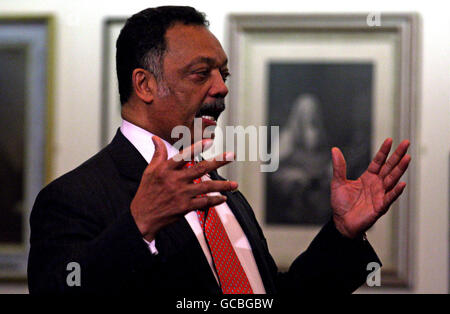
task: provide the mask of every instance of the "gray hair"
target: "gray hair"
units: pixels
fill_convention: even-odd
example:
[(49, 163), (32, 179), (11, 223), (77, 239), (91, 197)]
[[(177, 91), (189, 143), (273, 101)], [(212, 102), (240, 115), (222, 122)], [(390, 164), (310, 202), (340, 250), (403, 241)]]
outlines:
[(158, 90), (159, 96), (167, 96), (170, 94), (170, 90), (165, 81), (164, 77), (163, 64), (165, 52), (165, 49), (161, 47), (156, 47), (149, 50), (143, 57), (141, 63), (145, 69), (153, 74), (158, 84)]

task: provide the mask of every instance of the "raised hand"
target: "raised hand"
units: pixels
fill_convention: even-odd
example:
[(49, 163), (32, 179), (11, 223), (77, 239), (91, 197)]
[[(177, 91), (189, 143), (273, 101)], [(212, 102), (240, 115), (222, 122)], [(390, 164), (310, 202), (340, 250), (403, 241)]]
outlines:
[(347, 237), (352, 238), (360, 236), (376, 222), (382, 215), (386, 213), (391, 205), (401, 194), (406, 186), (406, 182), (399, 182), (399, 180), (406, 170), (411, 160), (410, 155), (406, 154), (409, 145), (409, 141), (405, 140), (401, 142), (393, 154), (387, 160), (392, 144), (392, 139), (388, 138), (384, 142), (367, 169), (357, 180), (347, 180), (346, 175), (346, 163), (342, 152), (336, 147), (332, 149), (333, 173), (333, 178), (331, 184), (331, 204), (333, 211), (333, 219), (336, 226), (340, 233)]
[(155, 151), (152, 159), (142, 175), (141, 181), (135, 196), (130, 205), (132, 215), (140, 232), (146, 240), (152, 241), (159, 230), (165, 226), (181, 218), (190, 211), (215, 206), (226, 201), (226, 197), (221, 195), (197, 197), (212, 192), (218, 192), (236, 190), (238, 183), (231, 181), (210, 181), (194, 184), (192, 180), (199, 178), (205, 174), (231, 162), (230, 153), (225, 153), (217, 158), (200, 162), (188, 169), (183, 167), (187, 160), (193, 160), (195, 155), (209, 147), (213, 140), (201, 140), (168, 160), (167, 150), (162, 140), (155, 135), (152, 139), (155, 146)]

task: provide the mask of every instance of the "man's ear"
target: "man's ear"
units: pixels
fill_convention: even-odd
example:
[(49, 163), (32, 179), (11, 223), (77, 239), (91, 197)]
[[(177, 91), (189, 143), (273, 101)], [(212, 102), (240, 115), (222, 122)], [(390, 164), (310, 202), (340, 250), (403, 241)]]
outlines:
[(153, 101), (155, 93), (157, 89), (157, 85), (156, 80), (153, 74), (146, 70), (141, 68), (137, 68), (133, 70), (132, 76), (132, 80), (133, 88), (137, 97), (143, 101), (144, 103), (149, 104)]

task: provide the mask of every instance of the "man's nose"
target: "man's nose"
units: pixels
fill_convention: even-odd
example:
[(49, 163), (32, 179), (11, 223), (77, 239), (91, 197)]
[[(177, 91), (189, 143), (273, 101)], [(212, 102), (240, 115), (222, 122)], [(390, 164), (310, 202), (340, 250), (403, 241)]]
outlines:
[(214, 71), (213, 76), (213, 82), (209, 91), (209, 95), (213, 97), (220, 97), (224, 98), (228, 93), (228, 89), (220, 72), (220, 71), (216, 70), (218, 71)]

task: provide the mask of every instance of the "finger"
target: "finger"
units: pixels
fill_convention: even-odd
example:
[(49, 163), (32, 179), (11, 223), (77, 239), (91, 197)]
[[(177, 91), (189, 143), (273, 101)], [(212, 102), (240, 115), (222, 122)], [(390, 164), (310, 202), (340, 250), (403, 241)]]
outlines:
[(370, 185), (371, 195), (372, 195), (371, 199), (376, 212), (379, 212), (383, 210), (385, 192), (382, 184), (378, 181)]
[(216, 206), (221, 204), (227, 200), (227, 197), (223, 195), (216, 195), (214, 196), (206, 196), (202, 197), (194, 198), (190, 201), (188, 207), (185, 212), (188, 212), (194, 210), (199, 210)]
[(383, 143), (372, 161), (369, 166), (368, 169), (369, 172), (374, 174), (378, 174), (381, 168), (384, 164), (390, 151), (392, 144), (392, 138), (387, 138)]
[(382, 167), (379, 174), (383, 178), (385, 178), (396, 166), (400, 161), (406, 153), (410, 144), (409, 140), (405, 140), (400, 143), (395, 151)]
[(404, 182), (400, 182), (390, 191), (385, 195), (384, 199), (384, 203), (383, 208), (384, 208), (383, 213), (384, 214), (389, 208), (396, 199), (401, 195), (404, 190), (406, 186), (406, 183)]
[(346, 162), (344, 157), (342, 153), (339, 148), (333, 146), (332, 151), (333, 175), (333, 180), (338, 183), (345, 182), (346, 180)]
[(152, 139), (155, 148), (154, 153), (152, 157), (152, 159), (149, 164), (158, 164), (163, 161), (166, 161), (168, 157), (167, 149), (162, 139), (157, 136), (153, 136)]
[(227, 181), (213, 180), (215, 181), (210, 181), (202, 182), (195, 184), (189, 186), (188, 190), (189, 192), (192, 196), (201, 195), (214, 192), (219, 192), (232, 191), (237, 189), (238, 187), (238, 183), (233, 181)]
[(233, 161), (234, 159), (234, 152), (227, 152), (216, 156), (212, 159), (203, 161), (196, 164), (192, 167), (184, 171), (183, 174), (186, 180), (191, 181), (219, 168)]
[(383, 185), (386, 191), (390, 191), (398, 182), (407, 169), (411, 160), (411, 159), (410, 155), (406, 154), (401, 160), (395, 168), (385, 177), (383, 181)]
[(186, 162), (190, 161), (194, 161), (195, 157), (212, 146), (213, 142), (213, 140), (209, 139), (204, 139), (193, 144), (187, 148), (184, 149), (174, 156), (169, 160), (169, 167), (175, 168), (179, 168), (183, 166)]

